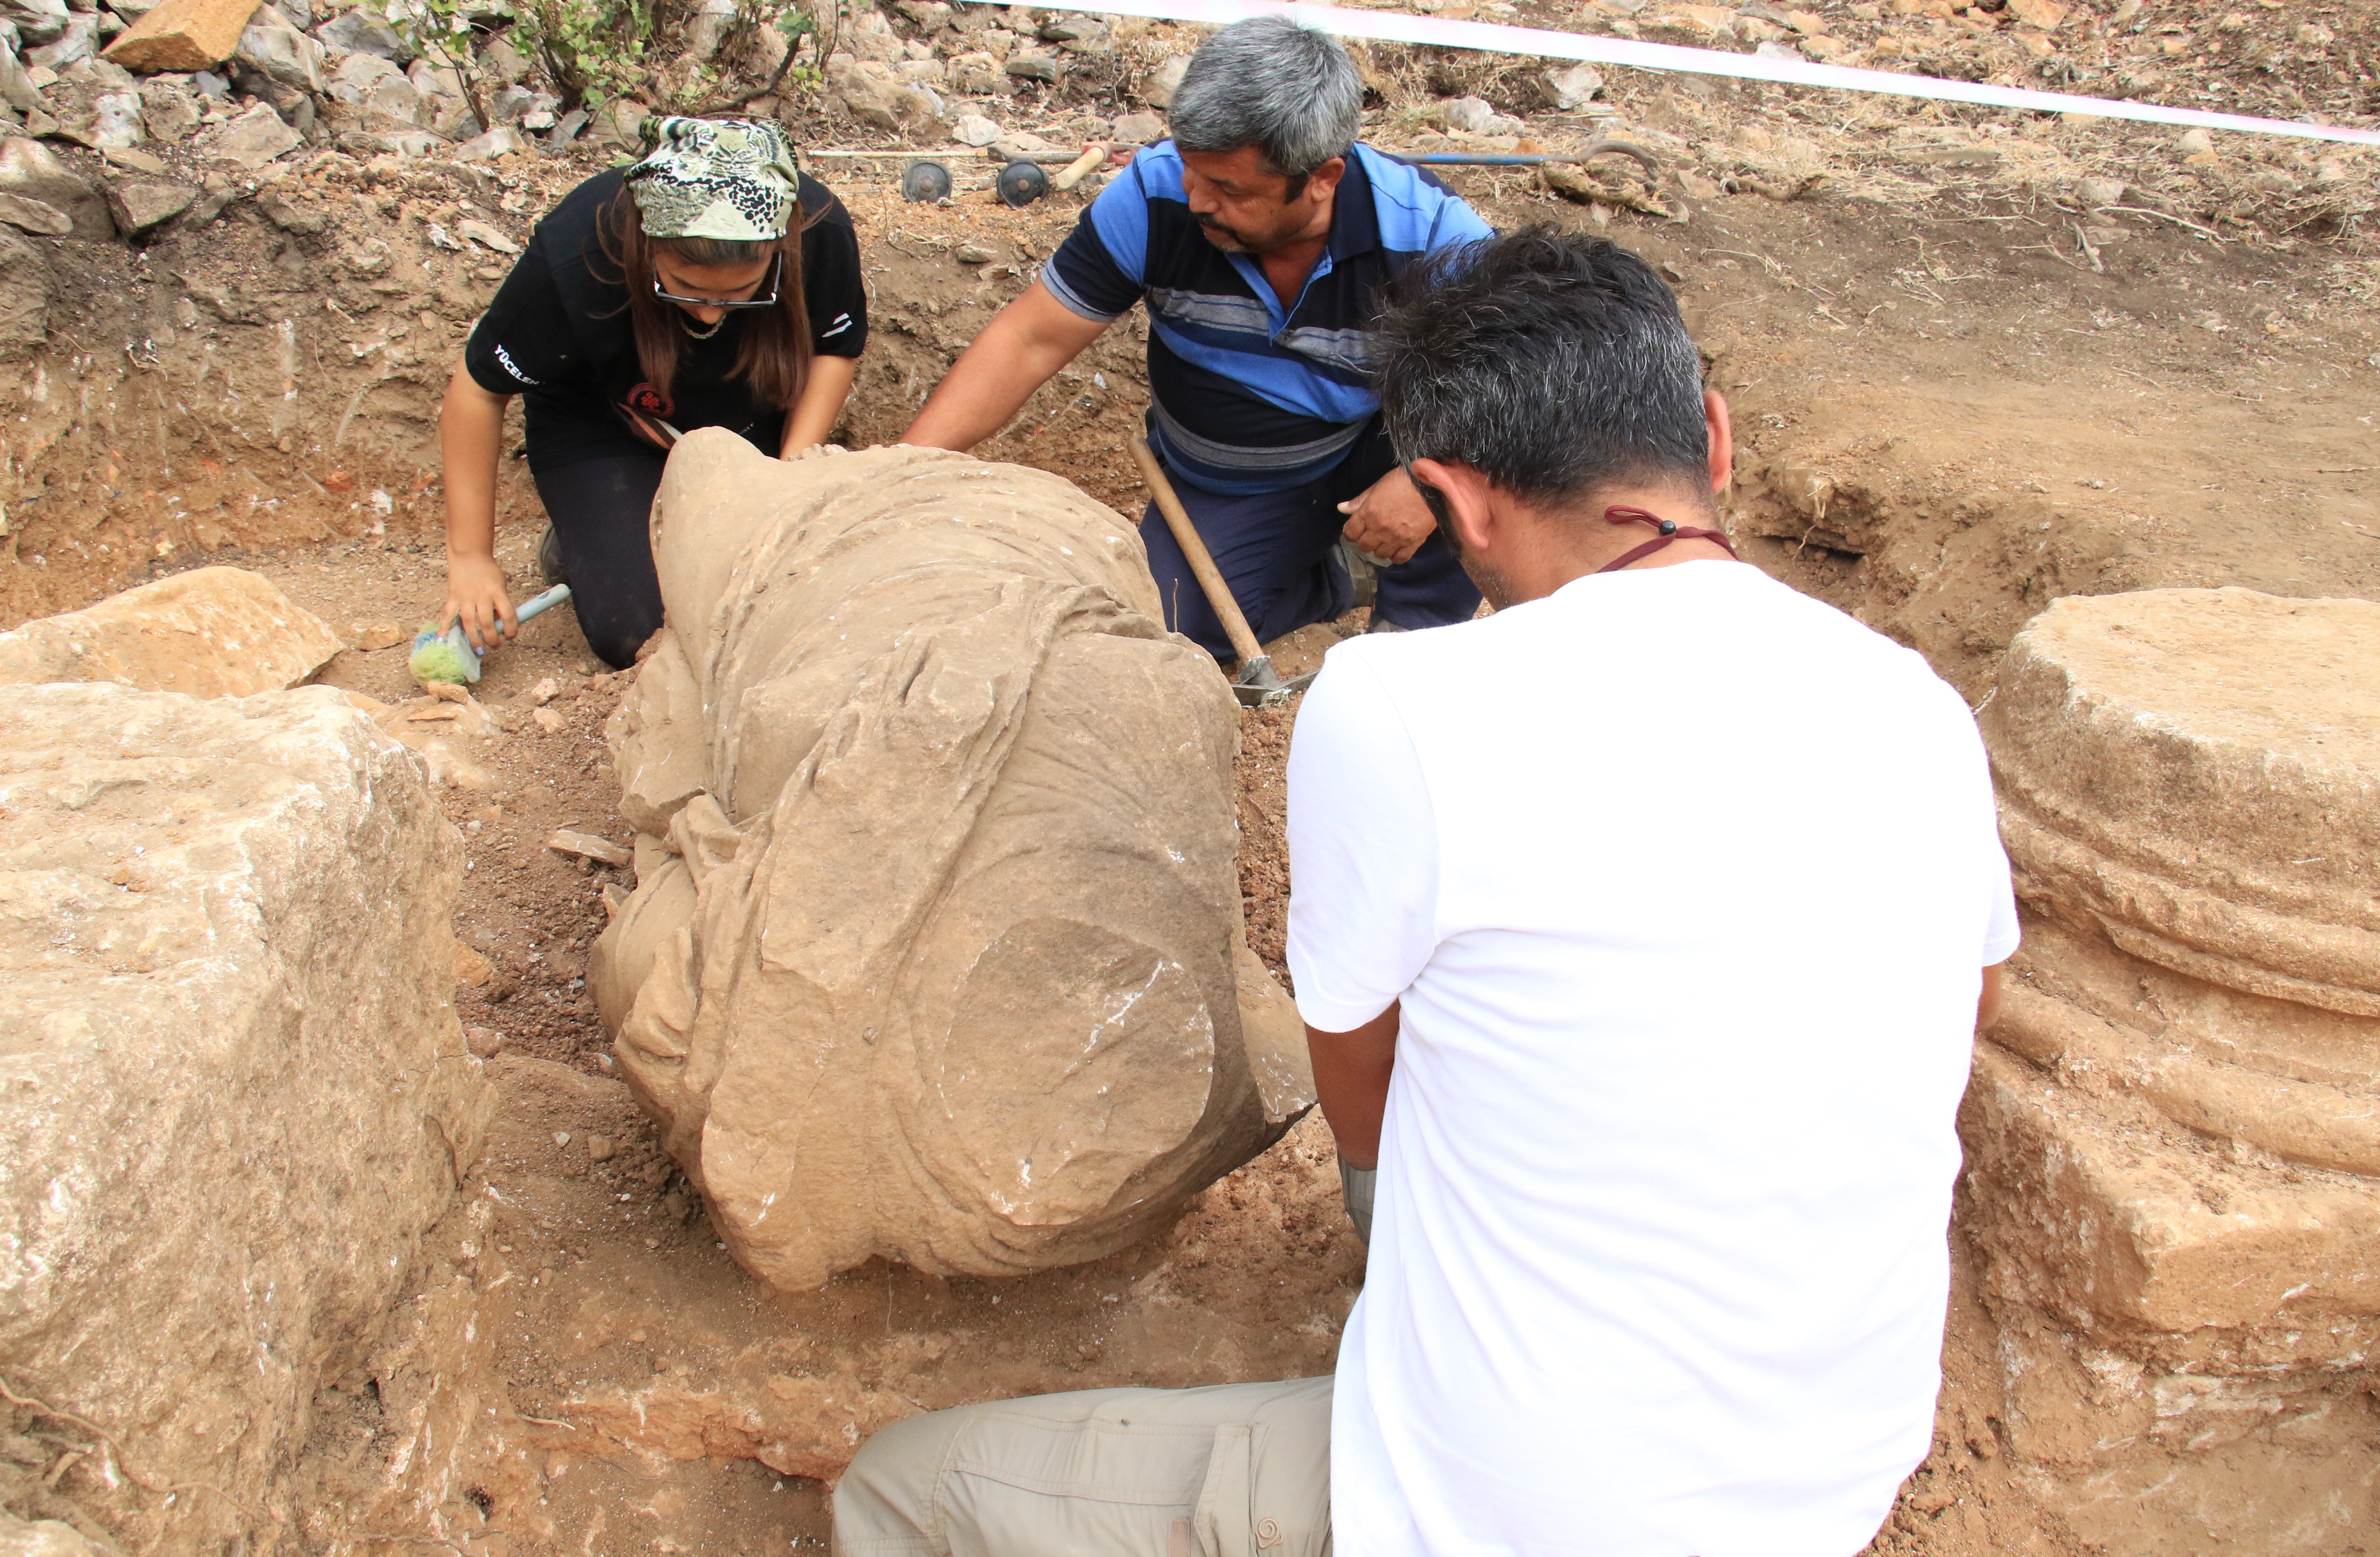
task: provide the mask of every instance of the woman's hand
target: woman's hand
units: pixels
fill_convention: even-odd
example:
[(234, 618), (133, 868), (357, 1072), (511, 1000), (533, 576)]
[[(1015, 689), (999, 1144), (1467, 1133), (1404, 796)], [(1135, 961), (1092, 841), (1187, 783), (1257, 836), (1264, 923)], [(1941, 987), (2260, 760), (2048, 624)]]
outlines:
[(502, 430), (508, 398), (483, 390), (458, 364), (444, 397), (440, 420), (442, 460), (447, 507), (448, 595), (440, 626), (459, 620), (470, 643), (482, 650), (516, 633), (518, 626), (501, 569), (494, 560), (494, 498)]
[(518, 623), (501, 566), (491, 554), (450, 554), (448, 565), (448, 593), (441, 624), (459, 622), (472, 647), (483, 651), (500, 642), (508, 641), (518, 633)]

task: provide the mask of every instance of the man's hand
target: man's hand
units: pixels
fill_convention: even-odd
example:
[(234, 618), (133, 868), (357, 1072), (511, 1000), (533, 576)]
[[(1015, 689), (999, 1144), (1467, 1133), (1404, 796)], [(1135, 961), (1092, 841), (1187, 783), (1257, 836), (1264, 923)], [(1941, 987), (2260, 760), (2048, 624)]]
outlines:
[(470, 644), (483, 651), (497, 643), (508, 640), (517, 633), (518, 624), (501, 567), (491, 555), (450, 555), (448, 566), (449, 592), (440, 625), (459, 621)]
[(1354, 500), (1339, 505), (1340, 512), (1350, 516), (1342, 532), (1363, 551), (1394, 564), (1407, 561), (1436, 529), (1435, 518), (1403, 468), (1393, 469)]
[(1106, 322), (1087, 320), (1062, 305), (1038, 278), (998, 313), (952, 367), (901, 439), (902, 444), (966, 452), (1004, 427), (1033, 394), (1106, 329)]
[(1305, 1029), (1318, 1099), (1333, 1133), (1342, 1162), (1363, 1171), (1377, 1167), (1385, 1108), (1401, 1023), (1401, 1004), (1392, 1003), (1383, 1013), (1359, 1028), (1344, 1033), (1327, 1033), (1307, 1026)]

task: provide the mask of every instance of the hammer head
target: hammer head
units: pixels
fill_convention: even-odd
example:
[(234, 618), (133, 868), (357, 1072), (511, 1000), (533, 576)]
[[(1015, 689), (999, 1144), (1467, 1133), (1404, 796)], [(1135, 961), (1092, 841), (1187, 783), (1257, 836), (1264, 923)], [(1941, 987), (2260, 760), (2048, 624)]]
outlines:
[(1286, 680), (1279, 676), (1267, 655), (1257, 655), (1243, 663), (1240, 675), (1232, 684), (1232, 689), (1240, 705), (1246, 708), (1264, 708), (1279, 703), (1306, 687), (1318, 673), (1312, 672)]

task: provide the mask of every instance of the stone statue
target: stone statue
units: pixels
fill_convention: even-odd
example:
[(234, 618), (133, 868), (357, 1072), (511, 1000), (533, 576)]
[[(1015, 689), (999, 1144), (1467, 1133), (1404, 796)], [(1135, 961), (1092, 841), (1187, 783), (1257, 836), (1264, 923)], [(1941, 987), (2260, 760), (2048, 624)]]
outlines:
[(727, 432), (696, 432), (675, 447), (656, 505), (653, 543), (668, 618), (611, 731), (639, 880), (600, 943), (590, 976), (622, 1068), (738, 1260), (774, 1284), (806, 1289), (878, 1255), (941, 1274), (1005, 1275), (1093, 1259), (1126, 1245), (1277, 1137), (1312, 1099), (1295, 1009), (1245, 947), (1236, 873), (1232, 767), (1239, 714), (1210, 657), (1166, 630), (1135, 528), (1056, 476), (937, 451), (897, 448), (776, 462)]

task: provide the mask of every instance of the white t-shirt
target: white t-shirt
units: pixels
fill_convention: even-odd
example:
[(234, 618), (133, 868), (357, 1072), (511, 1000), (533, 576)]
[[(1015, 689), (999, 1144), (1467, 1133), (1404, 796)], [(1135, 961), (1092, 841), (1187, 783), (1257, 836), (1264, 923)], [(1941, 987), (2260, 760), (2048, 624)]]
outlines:
[(1868, 1542), (1929, 1445), (1949, 1283), (1947, 1233), (1981, 969), (2015, 950), (2018, 926), (1981, 741), (1964, 703), (1917, 655), (1742, 564), (1700, 561), (1589, 578), (1477, 623), (1344, 642), (1304, 699), (1289, 760), (1290, 962), (1306, 1023), (1345, 1032), (1402, 1000), (1365, 1289), (1348, 1321), (1338, 1361), (1332, 1442), (1333, 1541), (1341, 1557), (1522, 1553), (1590, 1557), (1851, 1557)]

